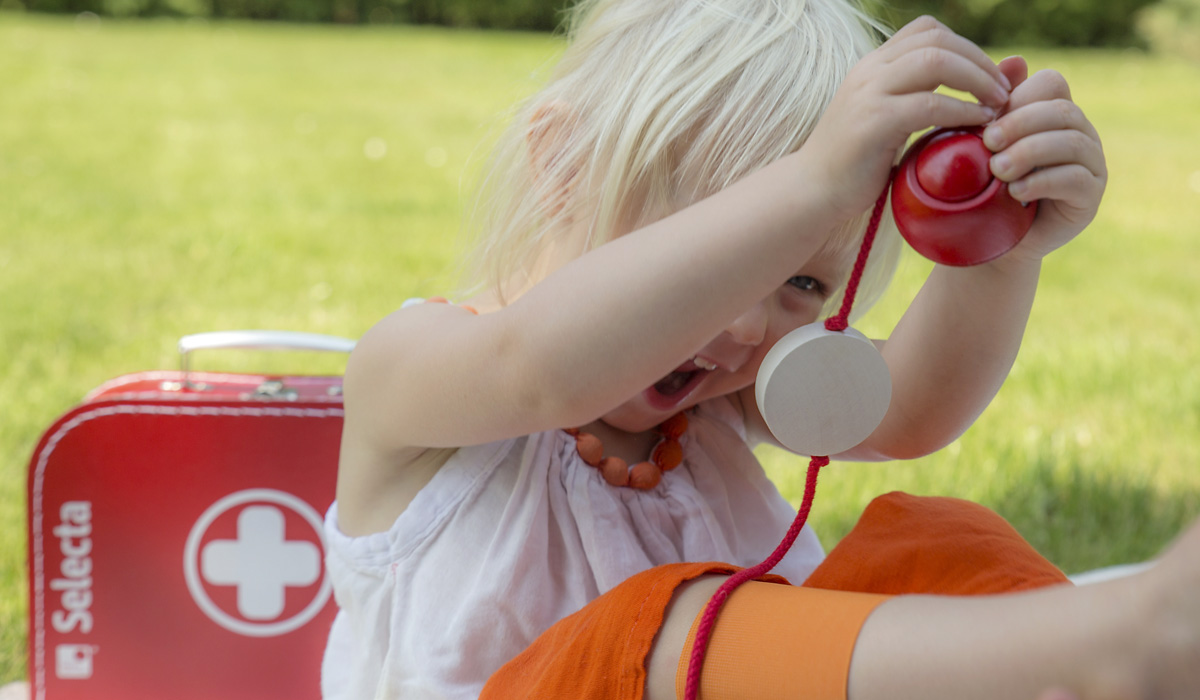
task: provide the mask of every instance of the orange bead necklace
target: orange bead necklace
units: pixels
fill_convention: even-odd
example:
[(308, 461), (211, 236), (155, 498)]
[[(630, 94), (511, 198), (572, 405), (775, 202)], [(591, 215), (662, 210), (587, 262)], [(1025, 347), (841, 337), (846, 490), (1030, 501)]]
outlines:
[(688, 427), (688, 418), (681, 412), (667, 419), (654, 430), (662, 437), (651, 451), (649, 459), (629, 467), (624, 459), (614, 456), (603, 456), (603, 442), (594, 434), (583, 432), (578, 428), (569, 428), (564, 431), (576, 438), (576, 450), (585, 463), (599, 470), (606, 481), (613, 486), (650, 490), (659, 485), (663, 473), (676, 467), (682, 462), (682, 448), (680, 439)]

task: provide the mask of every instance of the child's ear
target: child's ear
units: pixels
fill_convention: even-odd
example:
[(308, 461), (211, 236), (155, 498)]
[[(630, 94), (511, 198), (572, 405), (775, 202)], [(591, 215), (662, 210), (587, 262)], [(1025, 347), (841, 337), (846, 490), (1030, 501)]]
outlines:
[(562, 211), (571, 195), (579, 170), (578, 164), (568, 159), (571, 139), (577, 124), (577, 114), (571, 106), (564, 102), (556, 100), (539, 105), (532, 115), (526, 135), (533, 181), (547, 216), (556, 216)]

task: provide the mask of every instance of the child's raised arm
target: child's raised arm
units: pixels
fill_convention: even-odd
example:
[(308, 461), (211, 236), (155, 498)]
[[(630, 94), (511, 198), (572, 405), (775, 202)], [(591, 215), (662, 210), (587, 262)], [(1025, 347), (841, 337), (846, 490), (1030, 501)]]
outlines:
[(827, 205), (822, 184), (800, 156), (788, 156), (714, 195), (646, 227), (600, 247), (558, 269), (504, 308), (477, 316), (454, 306), (427, 303), (391, 314), (362, 338), (347, 367), (346, 407), (379, 447), (447, 447), (479, 443), (589, 422), (661, 379), (750, 307), (768, 295), (820, 248), (836, 222)]
[(1010, 183), (1013, 194), (1028, 201), (1041, 200), (1033, 227), (1017, 248), (992, 263), (966, 268), (936, 267), (882, 350), (893, 376), (893, 400), (884, 422), (857, 455), (913, 458), (940, 449), (963, 433), (995, 396), (1015, 360), (1034, 297), (1043, 256), (1072, 240), (1095, 216), (1108, 176), (1099, 136), (1079, 107), (1072, 102), (1066, 80), (1054, 71), (1042, 71), (1025, 81), (1025, 61), (1012, 57), (1001, 64), (1015, 87), (1006, 113), (986, 130), (985, 142), (993, 150), (992, 169), (997, 177)]

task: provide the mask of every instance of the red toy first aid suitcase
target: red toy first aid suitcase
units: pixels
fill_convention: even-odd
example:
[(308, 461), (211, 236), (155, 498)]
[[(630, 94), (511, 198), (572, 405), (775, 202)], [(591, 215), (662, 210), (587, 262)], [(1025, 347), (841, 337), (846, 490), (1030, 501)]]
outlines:
[(244, 375), (189, 372), (186, 363), (190, 350), (211, 347), (244, 347), (350, 351), (352, 341), (308, 334), (252, 331), (193, 335), (182, 340), (183, 371), (133, 374), (104, 384), (46, 430), (31, 460), (28, 481), (30, 628), (30, 681), (33, 700), (317, 700), (324, 642), (336, 611), (324, 565), (322, 518), (333, 500), (342, 423), (341, 377)]

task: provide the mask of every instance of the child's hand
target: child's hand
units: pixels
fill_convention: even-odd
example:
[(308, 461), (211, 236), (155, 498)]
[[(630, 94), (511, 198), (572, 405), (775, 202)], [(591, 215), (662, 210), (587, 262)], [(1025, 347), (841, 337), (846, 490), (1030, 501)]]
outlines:
[(984, 131), (984, 142), (995, 153), (990, 163), (996, 177), (1009, 183), (1010, 194), (1023, 201), (1040, 200), (1038, 214), (1031, 229), (1019, 246), (1007, 255), (1038, 260), (1073, 239), (1095, 217), (1107, 180), (1106, 163), (1098, 133), (1079, 107), (1072, 102), (1068, 85), (1062, 75), (1054, 71), (1041, 71), (1026, 80), (1027, 69), (1023, 58), (1011, 57), (1001, 62), (1001, 68), (1015, 86), (1004, 114)]
[[(958, 35), (931, 17), (920, 17), (902, 28), (880, 47), (865, 57), (851, 70), (801, 152), (814, 163), (827, 200), (841, 219), (849, 219), (870, 208), (885, 186), (890, 169), (912, 133), (933, 126), (976, 126), (992, 121), (1009, 99), (1011, 81), (978, 46)], [(973, 94), (980, 104), (933, 92), (941, 85)]]

